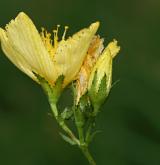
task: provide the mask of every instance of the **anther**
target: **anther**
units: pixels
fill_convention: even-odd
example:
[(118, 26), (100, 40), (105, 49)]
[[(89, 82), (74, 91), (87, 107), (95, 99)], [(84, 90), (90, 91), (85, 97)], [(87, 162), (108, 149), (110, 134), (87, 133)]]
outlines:
[(65, 40), (66, 33), (69, 27), (67, 26), (65, 26), (65, 28), (62, 38), (62, 40)]
[(54, 36), (54, 47), (57, 47), (58, 41), (58, 32), (60, 25), (57, 25), (57, 29), (55, 30), (53, 30)]

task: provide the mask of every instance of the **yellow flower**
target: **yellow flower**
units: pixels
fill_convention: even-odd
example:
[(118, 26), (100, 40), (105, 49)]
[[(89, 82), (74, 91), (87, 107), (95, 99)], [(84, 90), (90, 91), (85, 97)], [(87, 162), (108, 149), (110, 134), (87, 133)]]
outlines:
[(91, 24), (89, 28), (82, 29), (82, 30), (70, 37), (66, 40), (65, 37), (66, 31), (68, 27), (65, 27), (65, 31), (62, 37), (61, 41), (59, 41), (58, 36), (58, 30), (59, 24), (54, 32), (54, 37), (52, 42), (51, 34), (43, 29), (40, 35), (32, 21), (25, 13), (21, 12), (18, 16), (7, 25), (5, 29), (0, 28), (0, 39), (2, 48), (7, 57), (22, 71), (33, 79), (38, 82), (38, 81), (33, 72), (34, 72), (47, 80), (50, 84), (54, 85), (55, 82), (60, 75), (64, 75), (64, 82), (63, 86), (65, 86), (73, 80), (77, 74), (83, 62), (92, 39), (96, 32), (99, 26), (99, 22)]

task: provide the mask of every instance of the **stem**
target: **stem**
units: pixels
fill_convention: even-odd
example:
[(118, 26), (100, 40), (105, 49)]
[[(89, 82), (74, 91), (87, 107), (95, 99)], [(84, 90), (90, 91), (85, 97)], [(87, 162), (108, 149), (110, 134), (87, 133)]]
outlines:
[(95, 118), (92, 116), (89, 118), (88, 124), (88, 128), (86, 134), (86, 139), (85, 137), (87, 144), (89, 144), (91, 140), (90, 136), (91, 138), (91, 133), (93, 126)]
[(80, 146), (80, 148), (82, 152), (87, 159), (90, 165), (96, 165), (96, 163), (90, 153), (87, 146)]
[[(79, 141), (68, 127), (62, 119), (57, 116), (55, 116), (56, 119), (58, 123), (61, 127), (70, 137), (80, 148), (82, 152), (87, 159), (90, 165), (96, 165), (96, 164), (90, 153), (88, 149), (88, 147), (85, 143), (84, 141), (83, 128), (81, 127), (77, 127), (78, 129), (79, 137), (80, 141)], [(56, 111), (57, 112), (58, 112), (56, 104), (50, 103), (52, 112), (53, 112), (54, 115)]]
[(78, 132), (79, 136), (80, 143), (83, 144), (84, 143), (84, 139), (83, 128), (81, 127), (77, 127)]
[(78, 145), (80, 144), (79, 140), (77, 139), (73, 133), (68, 127), (65, 123), (64, 120), (63, 120), (58, 116), (58, 112), (57, 107), (55, 103), (50, 102), (51, 109), (54, 115), (56, 120), (61, 128), (65, 131), (72, 140)]
[(79, 140), (77, 139), (73, 133), (64, 122), (65, 121), (61, 122), (62, 121), (57, 120), (62, 129), (66, 132), (71, 139), (78, 145), (80, 144)]
[[(51, 88), (47, 82), (40, 79), (42, 87), (46, 93), (48, 97), (48, 99), (52, 112), (55, 118), (59, 125), (68, 135), (79, 147), (90, 164), (91, 165), (96, 165), (96, 164), (90, 153), (88, 149), (88, 143), (85, 142), (83, 128), (84, 121), (83, 120), (83, 115), (80, 110), (76, 111), (74, 110), (75, 122), (78, 130), (79, 138), (78, 140), (73, 133), (65, 123), (64, 118), (63, 120), (59, 114), (59, 111), (57, 109), (57, 103), (59, 96), (59, 89), (61, 89), (61, 86), (55, 86), (55, 88)], [(90, 134), (90, 131), (89, 132)]]
[(80, 145), (83, 145), (84, 143), (84, 131), (83, 133), (84, 120), (83, 115), (80, 109), (78, 107), (77, 109), (75, 108), (74, 107), (73, 112), (74, 112), (75, 124), (77, 128), (78, 133), (80, 142)]

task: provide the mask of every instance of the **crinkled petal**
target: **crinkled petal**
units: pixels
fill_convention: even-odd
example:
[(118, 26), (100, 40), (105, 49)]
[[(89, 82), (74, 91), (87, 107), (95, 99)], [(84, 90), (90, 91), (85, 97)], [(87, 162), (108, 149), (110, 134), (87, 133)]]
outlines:
[(79, 73), (78, 72), (77, 84), (76, 82), (77, 90), (77, 103), (78, 103), (80, 98), (87, 90), (88, 83), (91, 72), (99, 56), (100, 56), (103, 49), (104, 48), (103, 43), (103, 39), (99, 39), (101, 38), (98, 36), (94, 36), (94, 37), (91, 43), (84, 61)]

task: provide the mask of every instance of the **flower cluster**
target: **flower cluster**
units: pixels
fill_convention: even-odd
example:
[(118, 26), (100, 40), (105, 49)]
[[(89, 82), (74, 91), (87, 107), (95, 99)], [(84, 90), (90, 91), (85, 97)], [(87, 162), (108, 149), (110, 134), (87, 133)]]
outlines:
[[(95, 118), (99, 111), (100, 107), (104, 102), (110, 92), (112, 84), (112, 62), (114, 58), (118, 53), (120, 49), (116, 40), (112, 40), (105, 49), (103, 44), (104, 40), (98, 35), (96, 33), (99, 27), (99, 22), (92, 23), (88, 28), (84, 28), (67, 39), (66, 38), (66, 32), (69, 26), (65, 26), (64, 32), (61, 38), (59, 38), (58, 33), (59, 26), (58, 24), (56, 30), (53, 30), (53, 36), (44, 29), (39, 33), (32, 21), (25, 13), (21, 12), (16, 18), (6, 25), (5, 29), (0, 28), (0, 42), (3, 51), (10, 61), (26, 74), (42, 86), (48, 97), (51, 108), (56, 120), (64, 131), (66, 132), (68, 136), (62, 135), (65, 140), (72, 144), (77, 144), (81, 149), (91, 164), (95, 165), (94, 161), (89, 154), (87, 146), (91, 138), (92, 133), (91, 129), (95, 121)], [(74, 95), (74, 105), (68, 109), (67, 107), (62, 113), (58, 111), (56, 105), (60, 95), (64, 89), (72, 83)], [(75, 136), (65, 123), (65, 119), (69, 119), (73, 118), (79, 134), (79, 139)], [(85, 134), (83, 133), (87, 130)]]
[(65, 40), (66, 31), (68, 27), (66, 25), (64, 33), (60, 40), (58, 36), (58, 31), (59, 25), (57, 25), (57, 29), (53, 31), (54, 36), (52, 40), (52, 34), (47, 32), (43, 27), (40, 34), (32, 21), (25, 13), (21, 12), (16, 18), (6, 25), (5, 29), (0, 28), (0, 39), (2, 48), (7, 57), (22, 71), (34, 80), (38, 82), (40, 81), (37, 78), (34, 73), (38, 74), (42, 77), (53, 87), (59, 76), (64, 75), (63, 88), (73, 81), (77, 79), (77, 103), (82, 95), (84, 95), (86, 91), (91, 88), (96, 72), (96, 79), (95, 92), (98, 92), (99, 87), (104, 76), (106, 76), (106, 87), (108, 94), (111, 86), (112, 68), (112, 60), (116, 55), (119, 52), (120, 48), (115, 40), (111, 42), (104, 50), (103, 41), (96, 33), (99, 26), (99, 22), (92, 23), (89, 27), (81, 30), (72, 36)]

